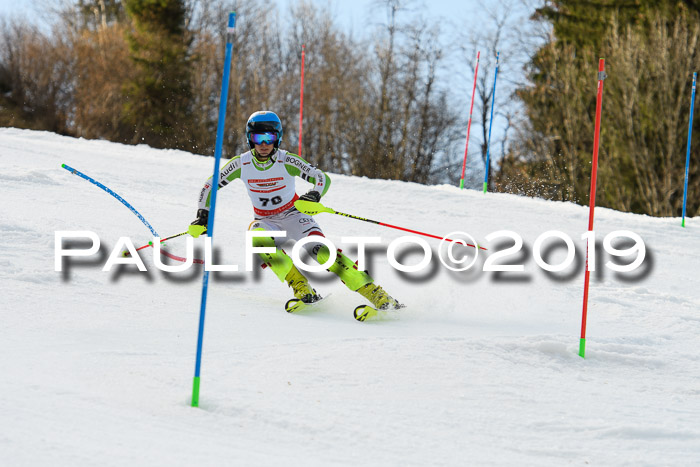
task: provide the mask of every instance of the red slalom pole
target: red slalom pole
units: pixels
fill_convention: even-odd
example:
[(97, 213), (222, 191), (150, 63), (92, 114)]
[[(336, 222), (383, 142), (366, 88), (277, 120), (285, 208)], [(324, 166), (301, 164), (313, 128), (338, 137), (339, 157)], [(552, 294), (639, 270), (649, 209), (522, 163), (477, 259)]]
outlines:
[(473, 109), (478, 70), (480, 55), (480, 51), (478, 51), (477, 55), (475, 71), (473, 87), (471, 99), (470, 111), (469, 116), (467, 134), (465, 150), (460, 182), (460, 189), (464, 189), (464, 180), (466, 167), (466, 163), (468, 151), (469, 138), (470, 134), (470, 129), (472, 118), (472, 113)]
[[(598, 158), (599, 138), (602, 106), (603, 84), (606, 77), (604, 58), (599, 59), (596, 113), (594, 136), (594, 143), (592, 159), (592, 171), (591, 178), (589, 219), (588, 230), (589, 232), (593, 231), (596, 188), (597, 176)], [(588, 255), (589, 249), (587, 243), (587, 250), (585, 268), (584, 290), (582, 316), (582, 322), (579, 352), (580, 357), (585, 358), (586, 330), (588, 295), (590, 277), (590, 273), (588, 265)], [(587, 242), (591, 241), (590, 236)]]
[(299, 140), (298, 155), (302, 155), (302, 133), (303, 111), (303, 102), (304, 80), (304, 74), (305, 52), (305, 45), (302, 45), (301, 64), (301, 74), (300, 97), (299, 125)]

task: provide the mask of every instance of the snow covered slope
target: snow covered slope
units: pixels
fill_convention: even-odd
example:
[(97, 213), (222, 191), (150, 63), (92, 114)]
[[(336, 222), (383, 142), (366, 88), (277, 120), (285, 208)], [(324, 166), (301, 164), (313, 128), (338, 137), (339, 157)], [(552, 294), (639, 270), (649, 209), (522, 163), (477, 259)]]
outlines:
[[(385, 247), (404, 232), (324, 213), (317, 216), (328, 238), (352, 255), (353, 247), (341, 243), (342, 236), (380, 236), (384, 243), (371, 254), (368, 268), (377, 281), (408, 307), (392, 318), (358, 324), (351, 311), (363, 301), (328, 273), (314, 273), (313, 284), (322, 294), (333, 294), (315, 310), (294, 316), (282, 308), (292, 292), (268, 271), (222, 273), (211, 281), (204, 344), (200, 409), (190, 408), (201, 289), (201, 266), (175, 275), (157, 271), (149, 249), (142, 256), (150, 272), (140, 273), (133, 266), (102, 273), (101, 268), (120, 236), (129, 236), (138, 247), (150, 241), (150, 232), (130, 211), (103, 191), (61, 168), (63, 162), (97, 179), (124, 197), (165, 237), (185, 230), (194, 217), (200, 186), (211, 174), (214, 159), (185, 153), (63, 137), (48, 133), (0, 128), (0, 372), (0, 464), (16, 466), (243, 465), (697, 465), (700, 460), (700, 235), (700, 220), (661, 219), (597, 209), (595, 227), (600, 242), (597, 272), (592, 274), (586, 360), (578, 356), (585, 246), (580, 237), (587, 227), (588, 209), (582, 206), (436, 186), (332, 175), (333, 183), (324, 203), (339, 211), (439, 235), (464, 230), (495, 252), (497, 246), (484, 240), (490, 233), (505, 229), (521, 234), (526, 248), (507, 260), (526, 265), (523, 273), (482, 272), (484, 256), (469, 272), (450, 272), (435, 257), (425, 272), (401, 274), (389, 265)], [(243, 236), (253, 212), (241, 183), (235, 182), (219, 192), (215, 245), (222, 250), (220, 263), (244, 265)], [(627, 229), (640, 235), (648, 248), (646, 261), (636, 273), (618, 274), (603, 266), (610, 258), (601, 247), (605, 234)], [(535, 264), (532, 251), (537, 236), (553, 228), (569, 235), (577, 246), (577, 263), (562, 273), (546, 274)], [(64, 230), (91, 230), (102, 238), (102, 256), (74, 261), (65, 273), (54, 271), (54, 232)], [(167, 242), (171, 252), (185, 256), (183, 237)], [(422, 255), (409, 251), (401, 260), (415, 265)], [(563, 260), (564, 249), (556, 249), (549, 260), (553, 264)], [(296, 191), (304, 193), (309, 187), (300, 180)], [(439, 242), (427, 239), (436, 254)]]

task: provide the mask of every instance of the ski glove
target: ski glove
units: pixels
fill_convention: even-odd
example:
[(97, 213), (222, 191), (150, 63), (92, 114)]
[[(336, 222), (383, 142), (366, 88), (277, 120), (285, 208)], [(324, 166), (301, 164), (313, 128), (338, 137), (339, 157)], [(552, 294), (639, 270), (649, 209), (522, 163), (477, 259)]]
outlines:
[(300, 197), (299, 200), (315, 202), (317, 203), (320, 201), (321, 197), (320, 193), (318, 191), (312, 190), (305, 194)]
[(197, 219), (191, 223), (188, 229), (188, 234), (197, 239), (200, 235), (207, 233), (208, 215), (209, 211), (205, 209), (199, 209), (197, 212)]

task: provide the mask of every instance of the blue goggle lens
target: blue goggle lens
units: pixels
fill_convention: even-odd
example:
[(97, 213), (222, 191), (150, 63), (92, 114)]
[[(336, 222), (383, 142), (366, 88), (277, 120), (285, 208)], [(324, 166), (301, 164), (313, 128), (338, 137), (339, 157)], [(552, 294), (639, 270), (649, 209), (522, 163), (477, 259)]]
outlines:
[(270, 132), (266, 132), (264, 133), (252, 133), (250, 136), (251, 141), (255, 144), (274, 144), (277, 140), (277, 134)]

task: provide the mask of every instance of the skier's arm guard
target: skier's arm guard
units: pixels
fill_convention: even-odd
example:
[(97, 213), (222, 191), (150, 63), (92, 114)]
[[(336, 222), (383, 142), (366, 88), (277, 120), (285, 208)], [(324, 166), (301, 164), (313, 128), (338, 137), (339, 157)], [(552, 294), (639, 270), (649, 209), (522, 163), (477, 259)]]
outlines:
[[(240, 178), (241, 172), (241, 163), (240, 156), (236, 156), (223, 166), (220, 171), (218, 188), (221, 189), (237, 178)], [(198, 208), (208, 210), (210, 209), (210, 198), (212, 185), (212, 177), (210, 177), (205, 184), (200, 193), (198, 204)]]

